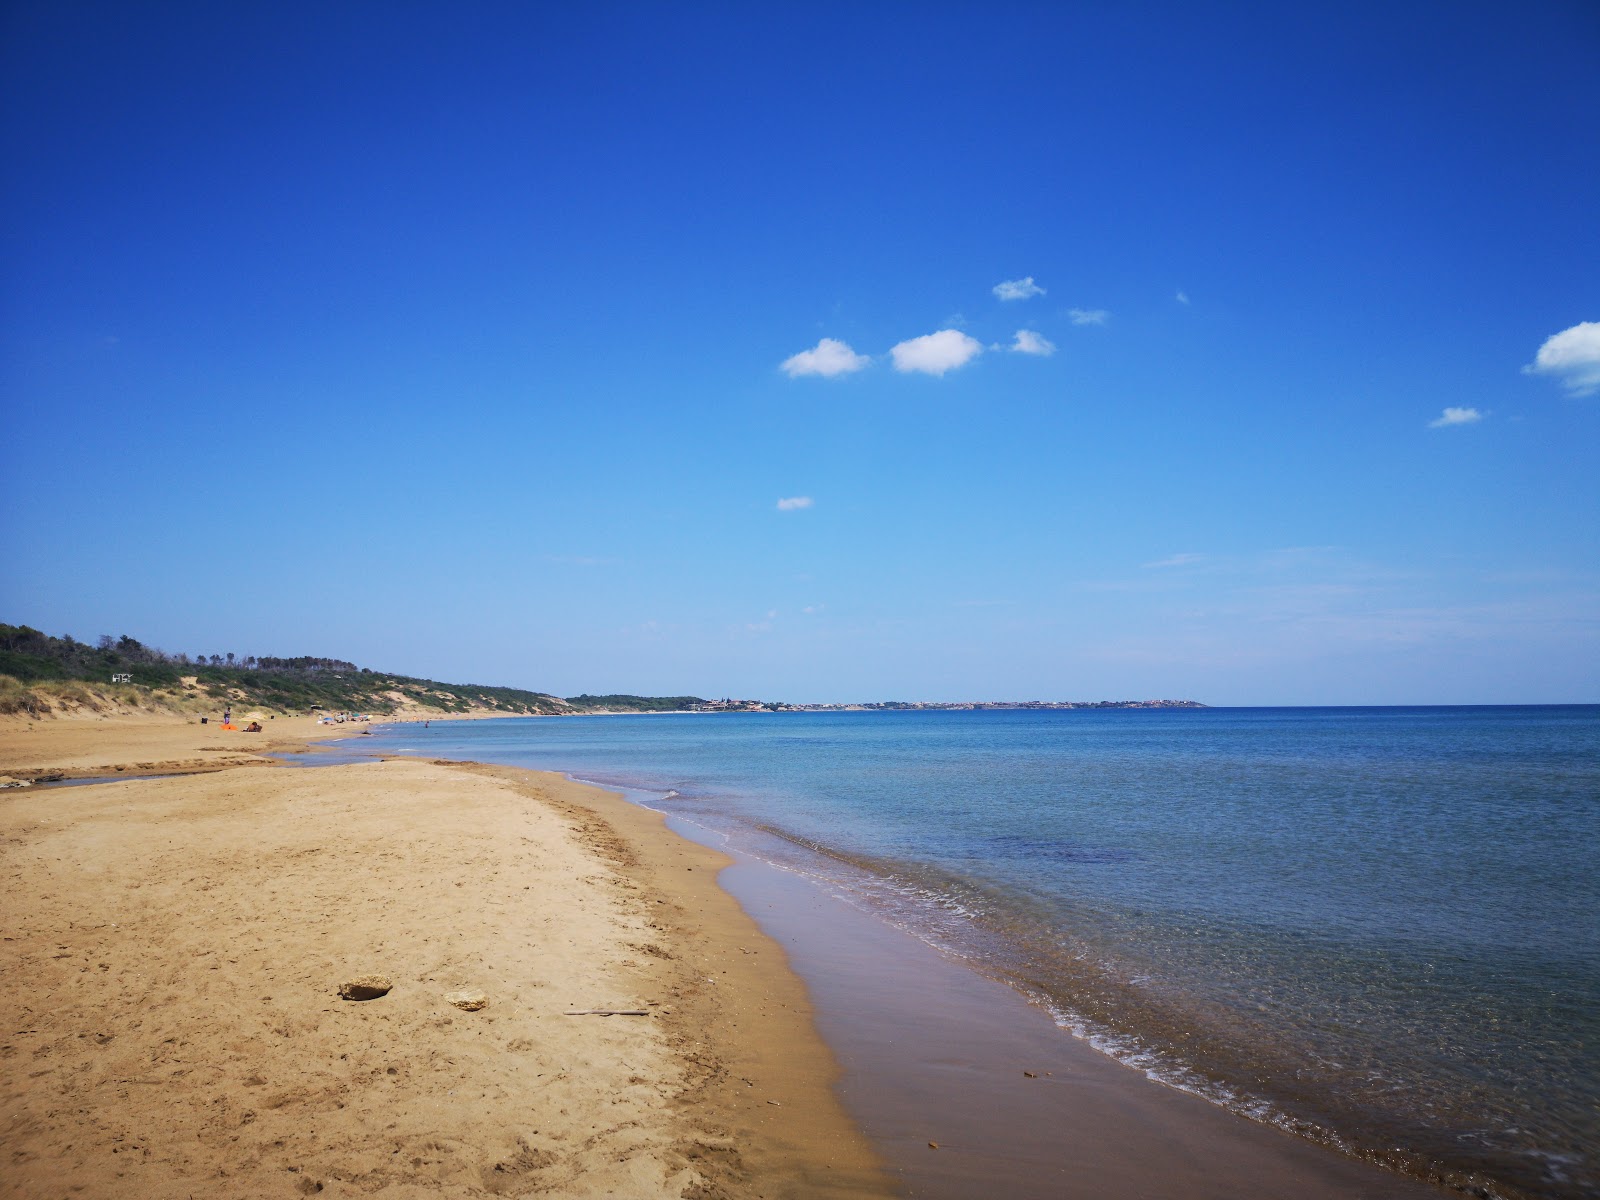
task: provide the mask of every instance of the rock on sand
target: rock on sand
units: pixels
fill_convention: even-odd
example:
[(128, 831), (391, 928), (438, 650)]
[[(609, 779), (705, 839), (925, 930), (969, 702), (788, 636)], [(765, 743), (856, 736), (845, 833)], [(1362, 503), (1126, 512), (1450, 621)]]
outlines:
[(367, 974), (348, 980), (339, 986), (339, 995), (346, 1000), (362, 1001), (374, 999), (384, 996), (392, 989), (393, 984), (391, 979), (385, 976), (374, 974)]

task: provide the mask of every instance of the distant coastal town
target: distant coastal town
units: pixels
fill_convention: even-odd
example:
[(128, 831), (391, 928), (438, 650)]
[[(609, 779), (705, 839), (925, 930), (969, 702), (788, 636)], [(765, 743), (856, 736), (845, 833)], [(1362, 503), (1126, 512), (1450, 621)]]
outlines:
[(716, 712), (759, 711), (790, 712), (848, 712), (922, 710), (945, 711), (1069, 710), (1096, 709), (1206, 708), (1205, 704), (1192, 700), (1155, 699), (1145, 700), (1055, 701), (1036, 700), (1020, 701), (967, 701), (945, 702), (911, 701), (887, 701), (856, 703), (796, 704), (747, 700), (699, 700), (683, 711)]

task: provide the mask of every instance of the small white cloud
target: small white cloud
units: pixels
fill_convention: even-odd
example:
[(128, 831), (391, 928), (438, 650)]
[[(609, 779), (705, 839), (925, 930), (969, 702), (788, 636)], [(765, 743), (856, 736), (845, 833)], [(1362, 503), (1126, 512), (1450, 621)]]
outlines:
[(792, 378), (807, 375), (833, 377), (858, 371), (870, 363), (870, 357), (856, 354), (848, 344), (836, 339), (825, 337), (820, 340), (815, 348), (797, 353), (780, 364), (780, 368)]
[(1176, 301), (1183, 305), (1190, 305), (1191, 301), (1186, 292), (1182, 290), (1178, 290), (1175, 295)]
[(1110, 315), (1106, 309), (1088, 310), (1074, 308), (1069, 311), (1068, 315), (1072, 323), (1077, 326), (1086, 326), (1091, 325), (1100, 326), (1105, 325)]
[(1029, 276), (1021, 279), (1004, 281), (994, 286), (993, 293), (1003, 301), (1023, 300), (1046, 294), (1046, 290), (1035, 283), (1033, 277)]
[(796, 496), (778, 499), (776, 507), (780, 511), (792, 511), (812, 508), (814, 503), (813, 498), (808, 496)]
[(1153, 569), (1168, 568), (1189, 565), (1203, 561), (1206, 556), (1196, 553), (1178, 553), (1163, 559), (1141, 564), (1146, 569)]
[(1600, 390), (1600, 322), (1581, 322), (1548, 338), (1540, 347), (1533, 363), (1523, 367), (1523, 373), (1554, 376), (1575, 396), (1586, 396)]
[(1445, 407), (1441, 416), (1428, 423), (1430, 428), (1437, 428), (1469, 424), (1483, 420), (1484, 414), (1475, 408), (1467, 407)]
[(1055, 352), (1056, 346), (1037, 332), (1025, 329), (1016, 331), (1014, 344), (1009, 348), (1016, 352), (1040, 356), (1048, 356)]
[(825, 604), (806, 605), (802, 610), (804, 614), (812, 615), (817, 614), (824, 610)]
[(952, 369), (961, 367), (983, 351), (983, 345), (971, 336), (954, 329), (946, 329), (904, 341), (892, 347), (890, 352), (896, 369), (902, 372), (917, 372), (940, 376)]

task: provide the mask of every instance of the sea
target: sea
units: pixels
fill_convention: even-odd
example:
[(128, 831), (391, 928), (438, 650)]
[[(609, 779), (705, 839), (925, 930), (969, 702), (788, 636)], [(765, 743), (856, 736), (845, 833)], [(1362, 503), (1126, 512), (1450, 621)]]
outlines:
[(361, 748), (537, 767), (620, 788), (675, 817), (724, 836), (731, 847), (803, 875), (1049, 1009), (1062, 1029), (1154, 1078), (1343, 1151), (1486, 1197), (1600, 1197), (1600, 706), (998, 710), (612, 715), (387, 726)]

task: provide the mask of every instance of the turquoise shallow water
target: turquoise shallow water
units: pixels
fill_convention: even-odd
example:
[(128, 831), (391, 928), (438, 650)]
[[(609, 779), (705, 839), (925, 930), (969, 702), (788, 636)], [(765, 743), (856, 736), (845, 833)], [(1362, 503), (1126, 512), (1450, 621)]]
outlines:
[(656, 793), (667, 810), (729, 834), (741, 847), (825, 879), (864, 906), (1052, 1007), (1062, 1024), (1133, 1065), (1251, 1115), (1398, 1167), (1509, 1195), (1600, 1196), (1600, 707), (922, 712), (585, 717), (392, 727), (361, 747), (535, 766)]

